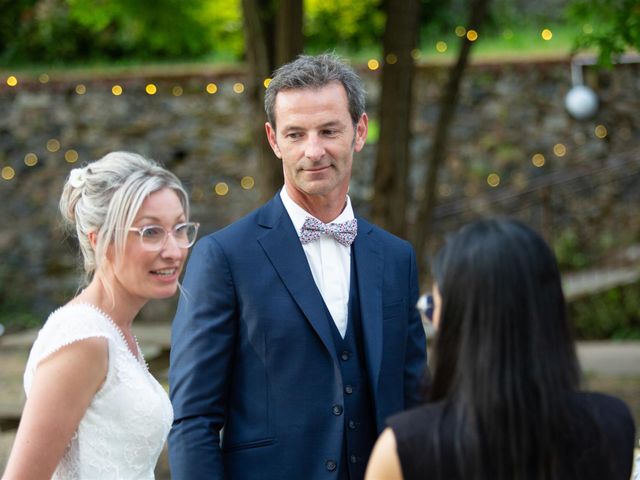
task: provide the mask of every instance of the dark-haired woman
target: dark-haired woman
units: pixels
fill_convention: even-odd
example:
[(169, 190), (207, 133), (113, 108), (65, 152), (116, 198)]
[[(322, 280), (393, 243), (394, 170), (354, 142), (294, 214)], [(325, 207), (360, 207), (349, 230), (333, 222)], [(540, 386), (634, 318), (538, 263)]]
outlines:
[(579, 391), (579, 368), (570, 327), (566, 317), (560, 277), (554, 255), (541, 237), (525, 225), (512, 220), (482, 220), (464, 227), (447, 242), (434, 259), (433, 320), (437, 330), (434, 348), (434, 376), (426, 405), (391, 417), (371, 455), (366, 480), (400, 479), (555, 480), (628, 480), (631, 473), (635, 429), (628, 407), (612, 396)]

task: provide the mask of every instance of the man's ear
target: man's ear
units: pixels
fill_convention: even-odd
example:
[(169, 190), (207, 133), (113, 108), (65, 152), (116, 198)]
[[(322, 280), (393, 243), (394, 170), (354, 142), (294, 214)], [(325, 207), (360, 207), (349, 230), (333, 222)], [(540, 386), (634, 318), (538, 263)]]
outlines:
[(274, 153), (278, 158), (282, 158), (281, 153), (277, 144), (276, 131), (274, 127), (267, 121), (265, 124), (265, 129), (268, 141)]
[(368, 132), (368, 118), (366, 114), (367, 113), (363, 113), (358, 122), (356, 126), (354, 149), (357, 152), (361, 151), (365, 144)]

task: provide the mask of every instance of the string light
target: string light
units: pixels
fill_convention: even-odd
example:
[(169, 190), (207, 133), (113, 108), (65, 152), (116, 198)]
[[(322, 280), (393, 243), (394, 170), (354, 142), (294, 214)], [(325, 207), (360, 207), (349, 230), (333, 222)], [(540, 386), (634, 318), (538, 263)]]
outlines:
[(245, 88), (244, 84), (238, 82), (234, 84), (233, 87), (234, 92), (238, 94), (243, 93)]
[(214, 83), (208, 83), (205, 89), (208, 94), (215, 94), (218, 90), (218, 88), (216, 84)]
[(540, 153), (535, 153), (532, 157), (531, 161), (534, 166), (539, 168), (543, 167), (545, 163), (545, 159), (544, 155)]
[(38, 156), (33, 153), (27, 153), (24, 158), (24, 163), (26, 166), (31, 167), (35, 166), (38, 162)]
[(560, 143), (555, 145), (554, 144), (553, 150), (554, 154), (559, 157), (563, 157), (566, 153), (566, 146)]
[(224, 182), (220, 182), (215, 185), (214, 190), (216, 194), (220, 196), (224, 196), (228, 194), (229, 190), (228, 184)]
[(373, 71), (374, 71), (378, 69), (380, 65), (377, 59), (370, 59), (367, 63), (368, 68)]
[(111, 91), (114, 96), (118, 96), (122, 95), (123, 91), (123, 87), (119, 85), (115, 84), (117, 85), (113, 85)]
[(18, 79), (14, 76), (12, 75), (7, 78), (6, 82), (9, 87), (15, 87), (18, 83)]
[(4, 166), (1, 171), (1, 175), (3, 179), (8, 181), (13, 179), (15, 176), (15, 171), (12, 167), (8, 166)]
[(255, 185), (255, 181), (253, 177), (249, 176), (244, 176), (241, 180), (240, 184), (243, 189), (248, 190), (252, 189)]
[(470, 29), (466, 34), (467, 39), (471, 42), (473, 42), (477, 40), (478, 39), (478, 35), (477, 31)]
[(155, 95), (157, 92), (157, 88), (155, 84), (151, 83), (150, 83), (146, 85), (145, 90), (148, 95)]
[(77, 162), (77, 161), (79, 157), (77, 150), (71, 149), (66, 151), (64, 157), (66, 162), (71, 164)]
[(500, 179), (499, 175), (495, 173), (492, 173), (488, 175), (487, 180), (488, 185), (493, 188), (497, 187), (500, 183)]
[(84, 95), (86, 92), (86, 86), (83, 84), (77, 84), (75, 88), (75, 92), (79, 95)]
[(60, 142), (56, 139), (49, 139), (46, 144), (46, 148), (49, 152), (53, 153), (57, 152), (60, 148)]
[(546, 29), (546, 28), (542, 30), (541, 35), (542, 39), (546, 41), (550, 41), (552, 39), (553, 35), (553, 34), (550, 29)]
[(607, 128), (604, 125), (600, 124), (595, 127), (595, 128), (594, 132), (596, 137), (602, 139), (604, 139), (608, 134)]

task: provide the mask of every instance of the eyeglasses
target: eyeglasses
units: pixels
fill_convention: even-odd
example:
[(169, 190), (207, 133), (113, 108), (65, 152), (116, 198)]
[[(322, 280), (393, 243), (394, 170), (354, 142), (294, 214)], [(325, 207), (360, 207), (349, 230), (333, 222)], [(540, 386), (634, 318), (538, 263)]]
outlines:
[(140, 241), (143, 248), (148, 251), (160, 251), (165, 245), (169, 235), (173, 236), (177, 246), (180, 248), (190, 248), (195, 242), (200, 224), (195, 222), (188, 222), (175, 225), (169, 233), (163, 226), (151, 225), (140, 227), (131, 227), (129, 231), (138, 233), (140, 237)]

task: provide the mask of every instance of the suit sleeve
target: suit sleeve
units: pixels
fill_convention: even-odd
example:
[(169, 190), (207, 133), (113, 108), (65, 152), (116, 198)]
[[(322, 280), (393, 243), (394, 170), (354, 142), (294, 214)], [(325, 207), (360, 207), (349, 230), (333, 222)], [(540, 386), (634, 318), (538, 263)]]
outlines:
[(417, 267), (415, 253), (412, 247), (410, 249), (410, 259), (409, 300), (407, 316), (408, 316), (408, 330), (406, 351), (404, 373), (404, 387), (405, 409), (410, 408), (418, 404), (422, 403), (422, 390), (424, 386), (424, 382), (428, 381), (426, 338), (420, 315), (416, 307), (419, 295)]
[(196, 244), (189, 261), (183, 283), (183, 287), (173, 325), (169, 377), (171, 399), (174, 410), (174, 422), (169, 435), (169, 457), (171, 473), (174, 480), (203, 478), (212, 479), (224, 479), (224, 474), (220, 444), (220, 432), (224, 424), (230, 378), (233, 370), (232, 360), (236, 338), (237, 313), (235, 292), (228, 262), (220, 245), (213, 237), (206, 237)]

